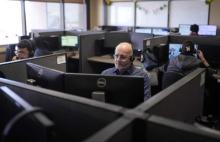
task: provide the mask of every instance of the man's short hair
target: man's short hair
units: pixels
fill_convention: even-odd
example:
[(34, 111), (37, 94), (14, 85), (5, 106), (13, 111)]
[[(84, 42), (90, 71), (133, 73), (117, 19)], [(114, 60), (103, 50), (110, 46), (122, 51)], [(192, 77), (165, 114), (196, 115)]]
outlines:
[(195, 32), (198, 33), (199, 29), (199, 26), (196, 24), (194, 24), (190, 26), (190, 28), (191, 32)]
[(192, 55), (196, 53), (196, 48), (195, 50), (194, 43), (191, 41), (185, 41), (182, 46), (181, 50), (181, 54), (188, 55)]
[(24, 39), (20, 41), (17, 45), (18, 48), (27, 48), (27, 49), (29, 52), (29, 57), (33, 56), (34, 48), (33, 42), (31, 40), (27, 39)]

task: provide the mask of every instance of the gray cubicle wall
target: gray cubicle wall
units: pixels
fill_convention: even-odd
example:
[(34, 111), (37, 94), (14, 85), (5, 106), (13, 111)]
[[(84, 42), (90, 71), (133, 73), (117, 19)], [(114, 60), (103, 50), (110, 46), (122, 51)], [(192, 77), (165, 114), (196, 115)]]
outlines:
[(0, 64), (0, 70), (5, 76), (5, 78), (25, 83), (27, 78), (26, 71), (26, 62), (30, 62), (44, 66), (50, 68), (65, 72), (66, 72), (66, 54), (64, 53), (56, 53), (58, 54), (54, 54), (38, 57), (37, 57), (26, 59), (16, 61), (6, 62)]
[(181, 43), (181, 45), (184, 41), (188, 41), (189, 40), (197, 44), (215, 45), (219, 45), (220, 47), (220, 36), (191, 36), (175, 35), (170, 35), (169, 38), (169, 43)]
[(216, 130), (212, 129), (199, 125), (192, 125), (174, 120), (173, 120), (159, 116), (148, 114), (141, 114), (134, 111), (133, 113), (129, 113), (125, 112), (123, 117), (111, 123), (107, 126), (96, 133), (84, 141), (89, 142), (140, 142), (138, 141), (145, 142), (183, 142), (207, 142), (207, 141), (211, 142), (215, 142), (220, 141), (220, 132)]
[(147, 38), (143, 41), (144, 51), (147, 47), (148, 48), (160, 45), (167, 45), (169, 42), (169, 36), (158, 36), (156, 37), (151, 38)]
[(126, 109), (121, 107), (112, 105), (106, 104), (92, 100), (87, 99), (58, 92), (33, 86), (18, 82), (0, 78), (0, 86), (7, 86), (21, 97), (32, 105), (38, 107), (42, 108), (50, 118), (55, 124), (55, 129), (57, 138), (56, 141), (62, 141), (66, 142), (81, 141), (85, 139), (99, 130), (105, 127), (105, 126), (121, 117), (123, 113)]
[(104, 38), (104, 32), (89, 32), (85, 33), (81, 33), (79, 36), (80, 40), (80, 47), (79, 52), (80, 56), (79, 61), (79, 71), (83, 73), (93, 73), (93, 71), (91, 65), (89, 64), (87, 59), (90, 57), (96, 56), (96, 50), (97, 48), (96, 41)]
[(205, 69), (201, 68), (198, 68), (192, 72), (165, 89), (155, 95), (147, 101), (143, 103), (136, 107), (136, 110), (141, 111), (148, 113), (173, 119), (188, 123), (193, 123), (195, 120), (196, 116), (198, 116), (202, 115), (203, 111), (203, 105), (205, 77)]
[(153, 38), (153, 34), (142, 33), (130, 32), (132, 33), (128, 33), (130, 34), (130, 38), (131, 42), (132, 43), (135, 50), (142, 51), (144, 46), (143, 43), (144, 40), (148, 38)]

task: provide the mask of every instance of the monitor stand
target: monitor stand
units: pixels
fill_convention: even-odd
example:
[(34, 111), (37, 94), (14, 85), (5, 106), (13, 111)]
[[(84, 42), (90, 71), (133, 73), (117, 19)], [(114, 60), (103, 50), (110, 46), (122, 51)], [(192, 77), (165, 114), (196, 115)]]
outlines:
[(105, 102), (105, 92), (101, 91), (94, 91), (91, 93), (92, 99), (99, 101), (104, 102)]

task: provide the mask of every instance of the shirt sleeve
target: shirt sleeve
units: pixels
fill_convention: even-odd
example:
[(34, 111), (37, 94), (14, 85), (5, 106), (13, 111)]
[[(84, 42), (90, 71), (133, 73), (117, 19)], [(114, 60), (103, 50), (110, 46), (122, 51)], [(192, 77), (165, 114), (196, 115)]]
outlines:
[(144, 78), (144, 99), (145, 101), (151, 97), (151, 86), (150, 83), (151, 85), (150, 81), (149, 76), (146, 74)]

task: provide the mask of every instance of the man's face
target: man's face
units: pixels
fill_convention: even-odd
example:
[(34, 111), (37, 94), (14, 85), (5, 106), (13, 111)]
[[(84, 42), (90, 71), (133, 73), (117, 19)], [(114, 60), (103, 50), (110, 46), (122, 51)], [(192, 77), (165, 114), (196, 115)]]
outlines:
[(29, 52), (27, 48), (18, 48), (16, 51), (16, 56), (19, 58), (17, 59), (22, 59), (29, 58)]
[(130, 44), (123, 44), (118, 46), (117, 46), (115, 51), (114, 58), (114, 63), (116, 68), (121, 71), (121, 70), (125, 70), (130, 67), (130, 66), (132, 62), (130, 60), (132, 53), (132, 48), (128, 45)]

